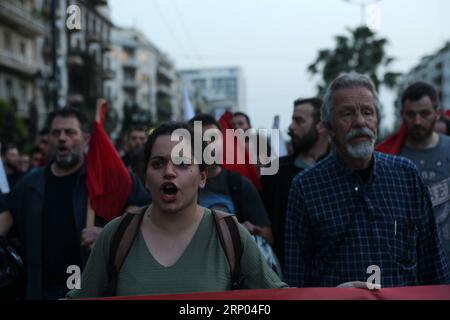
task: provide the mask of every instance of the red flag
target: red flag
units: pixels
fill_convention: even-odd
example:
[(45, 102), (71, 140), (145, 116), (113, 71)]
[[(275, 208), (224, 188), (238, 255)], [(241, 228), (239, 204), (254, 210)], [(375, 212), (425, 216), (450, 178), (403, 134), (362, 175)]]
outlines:
[(109, 221), (121, 215), (128, 198), (132, 191), (132, 181), (129, 173), (104, 129), (104, 118), (107, 106), (105, 101), (101, 105), (100, 117), (94, 122), (87, 159), (87, 187), (91, 206), (97, 216), (101, 217)]
[[(238, 141), (236, 137), (234, 147), (234, 152), (235, 158), (232, 164), (226, 164), (226, 143), (227, 145), (226, 136), (226, 129), (232, 129), (231, 122), (233, 115), (231, 112), (227, 111), (219, 118), (219, 124), (221, 125), (223, 138), (223, 167), (231, 171), (234, 171), (248, 178), (255, 186), (257, 190), (261, 190), (262, 185), (261, 184), (260, 178), (257, 172), (255, 164), (250, 164), (248, 151), (245, 147), (241, 148), (238, 148)], [(238, 150), (245, 150), (245, 164), (237, 164), (237, 154)]]
[(398, 155), (400, 152), (406, 140), (407, 136), (407, 130), (404, 124), (402, 124), (398, 131), (393, 135), (382, 142), (376, 146), (376, 151), (377, 151), (394, 155)]
[(259, 300), (263, 301), (274, 300), (282, 300), (286, 301), (291, 300), (450, 300), (450, 285), (432, 285), (430, 286), (419, 286), (399, 287), (383, 288), (380, 290), (369, 290), (365, 288), (348, 288), (326, 287), (268, 289), (246, 290), (234, 290), (219, 292), (199, 292), (179, 294), (145, 295), (135, 296), (109, 297), (93, 299), (94, 300), (200, 300)]
[(444, 113), (444, 117), (448, 119), (450, 119), (450, 109), (446, 110)]

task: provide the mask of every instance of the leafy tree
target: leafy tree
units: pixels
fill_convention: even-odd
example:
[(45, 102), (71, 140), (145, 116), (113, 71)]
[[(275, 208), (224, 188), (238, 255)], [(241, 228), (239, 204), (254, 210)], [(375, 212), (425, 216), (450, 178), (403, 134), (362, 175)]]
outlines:
[(140, 126), (151, 127), (154, 125), (151, 118), (150, 112), (142, 109), (136, 104), (130, 105), (126, 104), (124, 105), (123, 114), (122, 124), (121, 126), (122, 134), (124, 134), (132, 127), (138, 125)]
[(384, 85), (389, 88), (393, 88), (395, 86), (400, 73), (386, 71), (387, 67), (394, 61), (394, 57), (389, 57), (386, 52), (387, 39), (379, 37), (364, 25), (353, 30), (348, 28), (350, 36), (342, 35), (335, 36), (336, 44), (334, 49), (326, 49), (320, 50), (316, 59), (313, 63), (308, 66), (308, 71), (314, 75), (320, 74), (321, 79), (317, 87), (319, 96), (323, 95), (328, 84), (337, 77), (340, 73), (355, 71), (370, 76), (378, 91), (380, 85)]
[(18, 145), (19, 147), (23, 147), (27, 134), (27, 130), (25, 122), (20, 118), (16, 114), (15, 109), (9, 104), (3, 100), (0, 100), (0, 143), (12, 143)]
[(170, 121), (172, 113), (172, 108), (170, 100), (167, 98), (162, 98), (158, 100), (157, 105), (157, 112), (158, 120), (162, 122), (166, 121)]

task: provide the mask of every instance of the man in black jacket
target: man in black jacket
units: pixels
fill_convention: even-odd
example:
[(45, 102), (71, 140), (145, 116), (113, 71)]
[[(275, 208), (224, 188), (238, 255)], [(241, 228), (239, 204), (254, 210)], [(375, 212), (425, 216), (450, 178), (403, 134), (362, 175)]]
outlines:
[[(8, 196), (8, 206), (17, 227), (22, 248), (22, 253), (26, 266), (27, 283), (26, 287), (26, 297), (32, 299), (55, 299), (64, 297), (68, 289), (66, 283), (68, 277), (67, 268), (74, 265), (83, 269), (90, 249), (100, 233), (106, 221), (97, 216), (94, 227), (86, 227), (88, 195), (86, 184), (85, 150), (89, 139), (86, 118), (77, 110), (66, 108), (56, 110), (49, 115), (48, 123), (50, 131), (49, 138), (49, 144), (53, 160), (44, 168), (36, 169), (21, 180)], [(128, 200), (128, 205), (147, 205), (150, 201), (149, 196), (138, 179), (132, 174), (132, 192)]]
[(320, 122), (320, 109), (322, 104), (322, 100), (318, 98), (310, 98), (308, 99), (298, 99), (294, 101), (294, 107), (292, 121), (289, 127), (289, 134), (291, 138), (292, 149), (294, 153), (279, 159), (279, 169), (276, 175), (266, 175), (262, 176), (263, 189), (261, 193), (269, 218), (272, 223), (272, 228), (274, 240), (274, 249), (282, 265), (284, 260), (284, 231), (285, 217), (290, 186), (291, 182), (296, 175), (303, 170), (313, 165), (328, 152), (328, 136), (326, 130)]

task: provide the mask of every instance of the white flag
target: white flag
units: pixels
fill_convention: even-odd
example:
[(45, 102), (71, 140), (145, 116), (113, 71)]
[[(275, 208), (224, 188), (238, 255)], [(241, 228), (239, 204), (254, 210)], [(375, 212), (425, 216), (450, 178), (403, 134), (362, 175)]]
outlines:
[[(279, 148), (278, 150), (274, 150), (275, 154), (276, 155), (274, 156), (281, 157), (288, 155), (286, 144), (282, 136), (281, 131), (278, 135), (279, 143)], [(278, 115), (277, 114), (274, 118), (273, 127), (271, 128), (278, 130), (279, 130), (280, 124), (280, 116)]]
[(187, 85), (186, 84), (184, 88), (183, 101), (183, 106), (184, 116), (184, 120), (187, 121), (193, 118), (195, 115), (189, 96)]
[[(1, 192), (5, 194), (10, 192), (10, 190), (6, 174), (4, 169), (3, 162), (0, 158), (0, 188)], [(1, 143), (0, 145), (0, 151), (1, 149)]]

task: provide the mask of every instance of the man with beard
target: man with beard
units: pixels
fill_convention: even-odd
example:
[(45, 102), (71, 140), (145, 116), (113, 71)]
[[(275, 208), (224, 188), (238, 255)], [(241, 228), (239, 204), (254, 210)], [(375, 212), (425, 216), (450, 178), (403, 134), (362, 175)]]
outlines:
[(292, 117), (292, 121), (289, 127), (289, 134), (291, 138), (291, 142), (294, 154), (279, 158), (279, 169), (276, 175), (262, 175), (262, 182), (263, 188), (261, 194), (263, 200), (271, 221), (274, 240), (274, 249), (282, 265), (284, 261), (284, 240), (285, 216), (287, 205), (290, 185), (293, 178), (301, 171), (315, 164), (328, 150), (328, 135), (324, 127), (320, 121), (320, 109), (322, 104), (322, 100), (318, 98), (310, 98), (308, 99), (298, 99), (294, 101), (294, 109)]
[(122, 158), (123, 161), (126, 167), (139, 177), (142, 183), (145, 183), (145, 177), (144, 150), (145, 144), (147, 140), (147, 135), (145, 127), (141, 126), (133, 126), (129, 131), (127, 137), (127, 152)]
[[(27, 291), (26, 296), (31, 299), (54, 299), (64, 297), (68, 290), (66, 282), (68, 277), (67, 270), (69, 266), (78, 266), (82, 269), (86, 262), (89, 251), (106, 222), (96, 216), (95, 226), (86, 228), (88, 194), (86, 184), (85, 152), (88, 145), (89, 137), (86, 118), (78, 110), (67, 108), (54, 110), (48, 117), (49, 137), (49, 151), (53, 159), (45, 168), (36, 169), (21, 180), (9, 195), (8, 205), (18, 229), (24, 260), (26, 264)], [(133, 189), (128, 201), (128, 205), (144, 205), (149, 203), (149, 197), (142, 185), (135, 176), (131, 174), (133, 185)]]
[(341, 75), (331, 83), (325, 94), (321, 114), (322, 121), (329, 131), (333, 144), (333, 151), (315, 166), (305, 170), (294, 178), (291, 187), (286, 218), (285, 279), (288, 285), (302, 287), (330, 287), (350, 282), (354, 286), (374, 278), (376, 284), (385, 287), (444, 284), (450, 283), (450, 275), (439, 237), (428, 191), (413, 163), (404, 158), (374, 152), (379, 118), (379, 103), (375, 87), (368, 77), (355, 73)]
[(402, 120), (406, 128), (407, 137), (405, 143), (400, 151), (400, 155), (409, 159), (415, 163), (421, 173), (422, 178), (428, 187), (431, 195), (435, 216), (439, 231), (441, 232), (441, 238), (449, 260), (450, 260), (450, 149), (450, 137), (434, 132), (435, 126), (440, 117), (440, 113), (438, 97), (436, 90), (429, 84), (422, 82), (416, 82), (407, 88), (404, 92), (401, 99), (402, 106), (401, 111)]
[[(250, 180), (236, 172), (231, 171), (224, 168), (218, 163), (208, 164), (207, 182), (204, 188), (200, 190), (198, 200), (199, 204), (210, 209), (219, 210), (235, 214), (239, 222), (243, 223), (250, 232), (261, 236), (267, 240), (267, 242), (272, 243), (273, 238), (269, 219), (259, 194)], [(221, 126), (213, 117), (207, 114), (198, 114), (188, 122), (193, 127), (195, 122), (201, 122), (203, 133), (215, 131), (221, 133)], [(223, 142), (221, 138), (208, 143), (216, 145), (216, 150), (221, 150)]]
[[(268, 157), (270, 157), (271, 151), (271, 146), (266, 136), (260, 134), (252, 128), (251, 121), (248, 115), (242, 112), (235, 112), (231, 121), (231, 125), (234, 130), (242, 129), (246, 133), (251, 133), (245, 136), (245, 144), (247, 149), (250, 154), (252, 153), (256, 160), (256, 169), (259, 175), (261, 175), (261, 167), (264, 167), (263, 163), (267, 163), (269, 161)], [(262, 147), (265, 143), (265, 153)]]
[(8, 184), (12, 189), (16, 184), (22, 177), (23, 173), (20, 169), (20, 154), (16, 146), (8, 144), (2, 147), (2, 158), (4, 165), (5, 172), (7, 176)]

